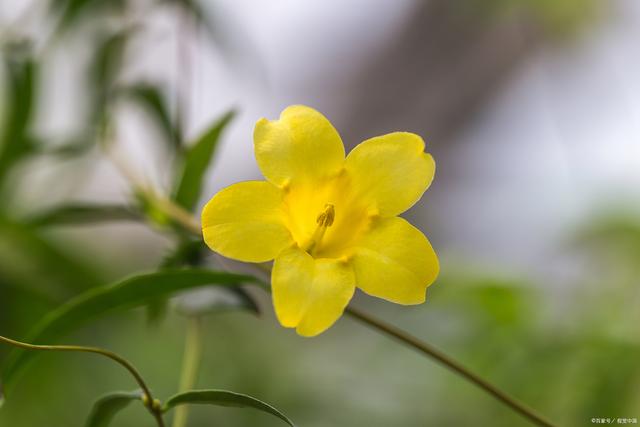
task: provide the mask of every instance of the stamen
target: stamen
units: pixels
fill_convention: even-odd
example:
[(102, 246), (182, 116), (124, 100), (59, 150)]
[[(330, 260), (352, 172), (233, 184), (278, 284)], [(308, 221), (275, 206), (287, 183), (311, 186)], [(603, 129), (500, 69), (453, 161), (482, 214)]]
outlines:
[(325, 207), (325, 211), (317, 217), (317, 222), (320, 227), (328, 227), (332, 225), (334, 221), (335, 217), (335, 210), (333, 204), (326, 203)]
[(315, 231), (309, 243), (306, 248), (306, 252), (312, 255), (315, 253), (320, 244), (320, 243), (324, 236), (326, 229), (332, 225), (334, 221), (335, 217), (335, 209), (333, 204), (326, 203), (325, 210), (317, 218), (317, 222), (318, 226)]

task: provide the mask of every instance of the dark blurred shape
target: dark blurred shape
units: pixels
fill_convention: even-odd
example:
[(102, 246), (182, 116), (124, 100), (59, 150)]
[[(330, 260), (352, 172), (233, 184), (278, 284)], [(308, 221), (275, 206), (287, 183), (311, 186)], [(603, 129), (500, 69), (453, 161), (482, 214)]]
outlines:
[(117, 12), (122, 13), (127, 5), (127, 0), (52, 0), (51, 5), (51, 10), (60, 17), (58, 27), (58, 31), (63, 32), (67, 31), (77, 24), (81, 22), (83, 18), (92, 14), (99, 15), (109, 12)]
[(133, 221), (143, 219), (140, 214), (129, 207), (120, 205), (96, 204), (67, 204), (62, 206), (56, 207), (36, 214), (24, 221), (29, 225), (35, 227), (47, 227), (65, 225), (89, 225), (107, 222), (128, 220)]
[(161, 87), (150, 83), (141, 83), (122, 89), (123, 94), (129, 96), (132, 100), (145, 109), (160, 131), (168, 146), (169, 151), (173, 153), (177, 150), (182, 149), (182, 135), (177, 118), (172, 117), (166, 95)]
[(2, 52), (7, 73), (8, 79), (6, 86), (6, 99), (2, 100), (7, 112), (0, 122), (3, 126), (0, 130), (0, 194), (2, 194), (4, 179), (12, 167), (31, 152), (35, 150), (36, 146), (29, 129), (34, 113), (38, 90), (37, 80), (38, 70), (38, 65), (32, 56), (30, 44), (26, 42), (19, 42), (5, 47)]
[(504, 83), (517, 67), (542, 41), (542, 33), (537, 25), (525, 15), (516, 14), (490, 19), (484, 14), (473, 13), (473, 2), (454, 2), (447, 0), (418, 2), (410, 21), (403, 26), (405, 30), (395, 38), (392, 45), (380, 50), (377, 58), (362, 67), (364, 71), (352, 85), (353, 102), (349, 109), (351, 116), (344, 119), (351, 126), (345, 140), (357, 142), (359, 136), (371, 136), (390, 131), (389, 129), (377, 128), (375, 123), (393, 123), (396, 128), (414, 131), (425, 135), (428, 140), (437, 140), (441, 146), (466, 124), (475, 111)]

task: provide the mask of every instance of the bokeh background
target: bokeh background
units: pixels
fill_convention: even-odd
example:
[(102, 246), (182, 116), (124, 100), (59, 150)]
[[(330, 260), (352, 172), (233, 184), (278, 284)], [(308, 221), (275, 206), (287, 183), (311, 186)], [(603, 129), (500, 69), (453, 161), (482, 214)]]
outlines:
[[(252, 151), (252, 126), (259, 117), (275, 118), (289, 104), (306, 104), (323, 112), (339, 130), (348, 148), (369, 137), (397, 130), (421, 133), (437, 163), (436, 180), (421, 202), (404, 215), (426, 233), (442, 259), (442, 273), (423, 306), (401, 307), (358, 294), (354, 302), (432, 343), (562, 425), (590, 425), (592, 418), (640, 418), (640, 66), (640, 3), (634, 0), (351, 0), (297, 1), (131, 0), (1, 0), (0, 15), (0, 335), (22, 337), (50, 310), (83, 290), (157, 267), (173, 250), (176, 239), (159, 223), (139, 221), (48, 221), (43, 213), (62, 205), (140, 206), (131, 181), (168, 195), (175, 178), (175, 141), (192, 141), (231, 108), (237, 113), (222, 135), (198, 208), (218, 190), (236, 181), (259, 178)], [(263, 309), (261, 318), (237, 311), (207, 315), (205, 353), (198, 386), (246, 392), (274, 404), (301, 426), (524, 426), (528, 423), (473, 386), (435, 364), (346, 318), (318, 338), (304, 339), (278, 326), (267, 295), (251, 291)], [(0, 426), (81, 426), (95, 398), (108, 391), (136, 388), (121, 369), (91, 356), (44, 354), (34, 362), (0, 412)], [(101, 319), (66, 337), (62, 342), (100, 345), (134, 360), (160, 397), (177, 390), (186, 320), (172, 309), (159, 318), (143, 309)], [(277, 426), (279, 421), (248, 409), (194, 408), (191, 426)], [(117, 416), (116, 426), (149, 425), (148, 415), (135, 404)], [(209, 255), (204, 261), (212, 267), (222, 262)]]

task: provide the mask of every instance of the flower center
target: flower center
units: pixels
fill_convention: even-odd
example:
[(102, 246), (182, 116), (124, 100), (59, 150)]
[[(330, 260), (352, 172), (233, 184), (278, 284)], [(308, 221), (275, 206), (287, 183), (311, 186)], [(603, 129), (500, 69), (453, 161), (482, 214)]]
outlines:
[(306, 246), (305, 251), (313, 256), (320, 245), (326, 231), (326, 229), (332, 225), (335, 219), (335, 209), (333, 204), (327, 203), (325, 207), (324, 211), (319, 214), (316, 220), (317, 226), (314, 233), (309, 242)]

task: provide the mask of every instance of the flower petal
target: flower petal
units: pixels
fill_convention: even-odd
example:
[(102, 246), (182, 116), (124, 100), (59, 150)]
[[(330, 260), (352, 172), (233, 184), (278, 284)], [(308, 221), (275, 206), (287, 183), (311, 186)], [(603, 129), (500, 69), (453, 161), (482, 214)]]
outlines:
[(290, 248), (276, 258), (272, 274), (273, 300), (276, 314), (281, 324), (285, 327), (296, 328), (298, 334), (305, 336), (315, 336), (329, 328), (342, 314), (353, 295), (355, 290), (355, 280), (352, 268), (349, 264), (341, 260), (331, 259), (314, 259), (307, 253), (298, 248)]
[(433, 179), (435, 171), (435, 163), (431, 155), (424, 152), (425, 144), (421, 137), (415, 134), (403, 132), (396, 132), (366, 140), (354, 148), (347, 157), (345, 165), (353, 181), (353, 185), (361, 195), (377, 208), (381, 216), (395, 216), (407, 210), (417, 202), (429, 186)]
[(359, 243), (351, 260), (356, 276), (357, 286), (368, 294), (401, 304), (418, 304), (425, 301), (427, 287), (433, 283), (439, 272), (439, 264), (437, 256), (426, 237), (416, 228), (403, 219), (398, 217), (378, 218), (374, 221), (370, 230)]
[(202, 221), (204, 240), (211, 249), (227, 257), (247, 262), (265, 262), (273, 259), (284, 249), (293, 243), (292, 238), (283, 221), (284, 215), (282, 209), (282, 190), (265, 181), (249, 181), (235, 184), (223, 189), (212, 198), (205, 206), (202, 213)]
[(343, 143), (338, 133), (328, 120), (320, 113), (313, 109), (305, 106), (290, 106), (281, 113), (279, 120), (270, 121), (264, 118), (257, 121), (254, 133), (254, 146), (257, 163), (266, 179), (276, 185), (281, 186), (294, 182), (312, 182), (327, 176), (336, 174), (343, 166), (345, 154)]

